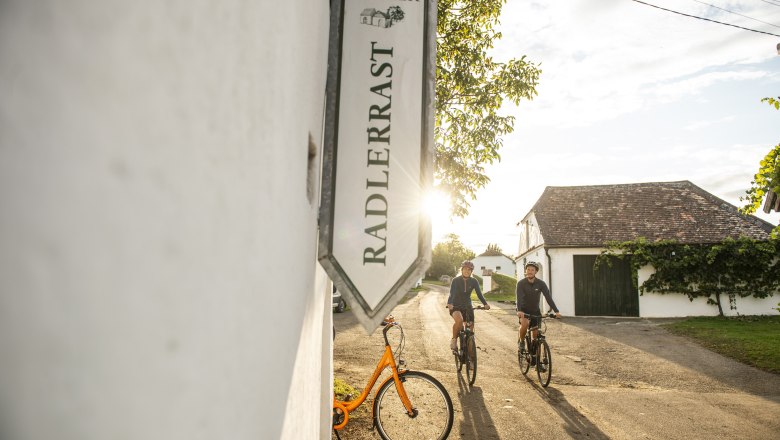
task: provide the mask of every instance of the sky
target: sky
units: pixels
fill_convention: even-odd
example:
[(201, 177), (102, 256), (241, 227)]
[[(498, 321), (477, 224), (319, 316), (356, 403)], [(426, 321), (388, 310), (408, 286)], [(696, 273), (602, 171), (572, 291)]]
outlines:
[[(494, 59), (499, 61), (526, 56), (529, 61), (539, 64), (542, 71), (535, 100), (505, 105), (501, 112), (516, 116), (514, 133), (503, 137), (502, 160), (486, 168), (491, 182), (478, 192), (467, 217), (460, 219), (433, 218), (433, 242), (442, 241), (446, 234), (456, 233), (467, 248), (480, 255), (490, 243), (498, 244), (506, 255), (518, 255), (519, 223), (548, 186), (594, 185), (688, 180), (707, 191), (738, 207), (762, 159), (780, 140), (780, 112), (760, 99), (780, 96), (780, 58), (777, 47), (780, 37), (762, 34), (675, 14), (628, 0), (508, 1), (502, 10), (500, 29), (504, 37), (495, 45)], [(647, 0), (647, 3), (704, 18), (780, 35), (780, 0), (700, 1), (692, 0)], [(780, 213), (765, 214), (761, 210), (755, 215), (778, 225)], [(732, 11), (739, 16), (708, 5)]]

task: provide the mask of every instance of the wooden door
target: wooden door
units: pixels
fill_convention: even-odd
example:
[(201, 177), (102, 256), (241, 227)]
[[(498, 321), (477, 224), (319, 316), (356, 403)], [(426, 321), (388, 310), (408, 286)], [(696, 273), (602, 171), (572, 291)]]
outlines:
[(611, 267), (603, 264), (594, 272), (594, 266), (597, 255), (574, 255), (574, 278), (575, 312), (576, 316), (639, 316), (639, 308), (638, 291), (632, 279), (632, 270), (629, 259), (623, 260), (613, 257)]

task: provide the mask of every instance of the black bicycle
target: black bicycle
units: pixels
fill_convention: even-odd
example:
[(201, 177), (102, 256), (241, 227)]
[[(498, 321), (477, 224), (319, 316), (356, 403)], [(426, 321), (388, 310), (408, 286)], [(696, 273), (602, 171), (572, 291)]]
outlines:
[[(457, 340), (458, 344), (457, 352), (454, 353), (455, 360), (457, 371), (460, 372), (465, 364), (469, 386), (473, 385), (476, 379), (477, 367), (477, 348), (474, 331), (468, 327), (467, 322), (463, 321), (463, 327), (459, 332)], [(484, 310), (484, 306), (477, 306), (473, 310)]]
[[(545, 337), (546, 327), (545, 318), (555, 318), (555, 314), (551, 312), (543, 316), (530, 315), (526, 314), (526, 318), (540, 318), (541, 322), (539, 326), (529, 328), (525, 336), (525, 342), (518, 343), (518, 360), (521, 371), (526, 376), (531, 366), (535, 366), (538, 378), (542, 387), (547, 387), (550, 381), (552, 373), (552, 360), (551, 351)], [(536, 338), (531, 337), (534, 330), (538, 330)], [(525, 347), (530, 347), (530, 351), (526, 351)]]

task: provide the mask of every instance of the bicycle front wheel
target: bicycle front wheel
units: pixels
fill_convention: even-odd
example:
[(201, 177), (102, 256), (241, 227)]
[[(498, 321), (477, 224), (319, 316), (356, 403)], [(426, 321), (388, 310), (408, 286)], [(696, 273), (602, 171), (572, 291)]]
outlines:
[(537, 362), (537, 372), (540, 383), (543, 387), (547, 387), (550, 381), (552, 373), (552, 361), (550, 348), (545, 340), (541, 340), (539, 348)]
[(384, 382), (378, 391), (373, 405), (374, 423), (380, 437), (385, 440), (411, 439), (421, 439), (442, 440), (447, 438), (452, 427), (453, 421), (453, 405), (450, 397), (443, 385), (431, 376), (421, 372), (407, 371), (399, 374), (399, 378), (402, 383), (403, 388), (409, 398), (414, 409), (414, 413), (411, 417), (407, 412), (398, 393), (395, 381), (391, 378)]
[[(520, 369), (522, 374), (526, 375), (530, 369), (531, 358), (531, 354), (527, 351), (521, 352), (522, 347), (518, 347), (518, 361)], [(526, 345), (530, 348), (530, 340), (527, 335), (526, 339)]]
[(464, 350), (463, 345), (464, 338), (460, 335), (457, 340), (458, 342), (458, 349), (453, 353), (454, 355), (456, 367), (457, 371), (460, 372), (462, 368), (463, 365), (461, 356)]
[(476, 379), (477, 367), (477, 349), (475, 339), (476, 338), (472, 335), (467, 338), (465, 355), (466, 361), (466, 368), (469, 385), (473, 385)]

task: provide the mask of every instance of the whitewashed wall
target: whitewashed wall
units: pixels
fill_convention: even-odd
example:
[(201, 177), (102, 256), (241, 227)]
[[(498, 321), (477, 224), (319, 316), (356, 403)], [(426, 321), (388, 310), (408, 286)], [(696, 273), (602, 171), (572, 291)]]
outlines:
[[(518, 255), (522, 255), (532, 249), (543, 244), (544, 240), (535, 217), (535, 214), (531, 213), (522, 221), (519, 227), (519, 240)], [(518, 270), (522, 270), (519, 267)]]
[[(647, 317), (673, 317), (696, 316), (718, 316), (718, 306), (707, 304), (707, 298), (696, 298), (691, 302), (686, 295), (677, 293), (662, 294), (647, 292), (639, 297), (640, 316)], [(749, 315), (775, 315), (779, 313), (776, 309), (780, 296), (777, 295), (763, 299), (748, 297), (744, 298), (736, 297), (736, 310), (731, 310), (728, 295), (722, 298), (722, 308), (725, 316)], [(639, 269), (638, 278), (640, 285), (650, 277), (654, 271), (653, 267), (649, 265)]]
[(331, 391), (330, 292), (315, 260), (318, 173), (328, 34), (328, 2), (201, 0), (148, 2), (101, 1), (7, 0), (0, 5), (0, 331), (0, 439), (308, 439), (328, 437)]

